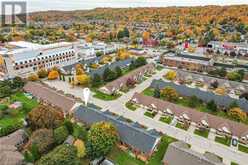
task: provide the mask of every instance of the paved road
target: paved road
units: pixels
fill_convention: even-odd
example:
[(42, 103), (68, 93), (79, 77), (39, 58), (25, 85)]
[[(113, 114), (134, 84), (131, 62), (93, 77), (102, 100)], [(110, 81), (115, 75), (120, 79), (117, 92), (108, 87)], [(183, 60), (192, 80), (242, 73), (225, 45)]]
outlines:
[[(170, 125), (168, 125), (157, 120), (148, 117), (143, 115), (145, 111), (141, 109), (134, 111), (129, 110), (125, 107), (125, 103), (132, 97), (135, 92), (142, 92), (145, 88), (149, 87), (149, 86), (153, 79), (160, 79), (164, 74), (167, 70), (165, 69), (154, 75), (125, 94), (116, 100), (112, 101), (105, 101), (91, 97), (91, 102), (103, 108), (103, 110), (108, 110), (115, 113), (123, 116), (137, 122), (150, 128), (155, 129), (175, 138), (183, 141), (191, 145), (193, 149), (203, 153), (206, 151), (214, 153), (222, 157), (225, 164), (230, 164), (231, 160), (242, 165), (248, 165), (248, 154), (243, 153), (233, 148), (225, 146), (221, 144), (217, 143), (212, 140), (204, 138), (183, 130)], [(69, 93), (83, 99), (83, 92), (82, 88), (77, 87), (71, 88), (69, 84), (65, 82), (61, 81), (48, 81), (44, 82), (51, 86), (61, 90), (65, 91), (65, 93)]]

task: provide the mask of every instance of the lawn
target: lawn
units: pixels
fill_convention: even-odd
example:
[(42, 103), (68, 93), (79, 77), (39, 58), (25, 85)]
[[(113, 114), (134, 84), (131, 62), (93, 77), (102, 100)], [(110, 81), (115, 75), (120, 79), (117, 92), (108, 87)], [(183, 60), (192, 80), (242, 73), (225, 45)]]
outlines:
[(157, 113), (155, 112), (151, 112), (147, 111), (143, 114), (146, 116), (152, 118), (154, 118)]
[(164, 135), (161, 139), (161, 141), (158, 147), (158, 150), (153, 154), (148, 163), (148, 165), (160, 165), (163, 163), (161, 162), (168, 147), (170, 143), (174, 142), (177, 140), (173, 138), (165, 135), (165, 137)]
[(111, 160), (115, 163), (119, 165), (145, 165), (145, 163), (144, 162), (133, 157), (127, 152), (121, 150), (117, 147), (114, 147), (110, 154), (106, 157)]
[(103, 100), (107, 101), (114, 100), (120, 97), (121, 95), (122, 94), (109, 95), (101, 92), (97, 90), (94, 90), (95, 95), (94, 93), (93, 97)]
[(245, 153), (248, 153), (248, 147), (244, 145), (239, 144), (238, 146), (238, 150)]
[[(0, 127), (5, 127), (10, 125), (14, 125), (24, 119), (27, 113), (32, 110), (32, 109), (38, 105), (38, 102), (34, 99), (28, 99), (23, 93), (19, 92), (10, 97), (10, 102), (12, 103), (16, 101), (19, 101), (23, 103), (23, 107), (19, 110), (18, 109), (18, 113), (14, 115), (7, 114), (2, 117), (2, 119), (0, 119)], [(3, 105), (0, 106), (3, 107)]]
[(231, 165), (239, 165), (237, 163), (233, 162), (231, 162)]
[(187, 131), (188, 128), (184, 126), (184, 124), (177, 122), (176, 127)]
[[(127, 152), (123, 151), (116, 147), (115, 147), (107, 157), (107, 158), (111, 160), (115, 163), (119, 165), (145, 165), (146, 163), (142, 161), (137, 159), (132, 156)], [(163, 163), (161, 162), (165, 153), (167, 149), (169, 144), (177, 140), (173, 138), (168, 136), (163, 136), (156, 152), (154, 152), (147, 164), (150, 165), (160, 165)]]
[(224, 137), (216, 136), (215, 139), (215, 141), (224, 145), (229, 146), (230, 146), (231, 142), (231, 138)]
[(172, 117), (170, 116), (162, 116), (162, 118), (161, 116), (159, 120), (165, 123), (170, 124), (172, 120)]
[(147, 96), (154, 96), (154, 89), (152, 88), (146, 88), (142, 93)]
[(137, 105), (134, 104), (130, 102), (127, 102), (125, 105), (129, 110), (134, 111), (137, 109)]
[(195, 129), (194, 134), (207, 138), (209, 134), (209, 130), (203, 130)]

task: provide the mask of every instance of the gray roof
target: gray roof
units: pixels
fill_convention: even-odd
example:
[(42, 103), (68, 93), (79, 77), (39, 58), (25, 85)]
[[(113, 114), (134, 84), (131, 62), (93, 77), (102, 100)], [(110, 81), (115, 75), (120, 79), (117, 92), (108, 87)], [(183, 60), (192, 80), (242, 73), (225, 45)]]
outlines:
[(212, 156), (205, 156), (205, 154), (201, 154), (190, 149), (185, 143), (181, 142), (175, 142), (170, 144), (163, 159), (163, 161), (165, 165), (224, 165), (221, 161), (217, 156), (212, 154)]
[(75, 110), (74, 115), (75, 119), (82, 122), (87, 124), (90, 125), (96, 122), (105, 121), (110, 122), (117, 128), (120, 138), (120, 140), (133, 148), (134, 148), (146, 154), (152, 152), (160, 138), (160, 137), (150, 133), (144, 129), (136, 128), (138, 127), (133, 127), (130, 123), (119, 120), (117, 119), (121, 116), (115, 115), (110, 115), (112, 114), (102, 112), (102, 111), (87, 107), (83, 106), (80, 106)]

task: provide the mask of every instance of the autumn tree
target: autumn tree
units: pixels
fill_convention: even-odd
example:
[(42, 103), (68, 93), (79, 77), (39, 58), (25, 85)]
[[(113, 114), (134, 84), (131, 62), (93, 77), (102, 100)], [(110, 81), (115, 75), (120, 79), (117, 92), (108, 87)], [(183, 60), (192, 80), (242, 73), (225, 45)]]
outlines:
[(111, 123), (105, 122), (99, 122), (92, 125), (88, 133), (86, 147), (87, 156), (92, 160), (94, 160), (94, 159), (106, 156), (111, 150), (117, 141), (118, 139), (118, 134), (116, 129)]
[(38, 70), (37, 74), (39, 78), (46, 78), (48, 75), (48, 71), (47, 70), (43, 68), (43, 69)]
[(77, 139), (74, 143), (75, 148), (76, 146), (77, 151), (77, 155), (79, 158), (83, 158), (86, 154), (86, 152), (85, 145), (83, 141), (79, 139)]
[(58, 110), (50, 106), (40, 105), (39, 106), (35, 108), (30, 112), (29, 112), (27, 116), (27, 120), (29, 124), (33, 131), (34, 130), (41, 128), (46, 128), (50, 129), (55, 128), (62, 124), (62, 123), (64, 119), (63, 113)]
[(59, 72), (55, 70), (51, 70), (48, 75), (48, 79), (51, 80), (53, 80), (58, 79), (59, 75)]
[(39, 78), (37, 74), (33, 73), (29, 74), (29, 75), (27, 79), (30, 81), (35, 81), (39, 80)]
[(165, 87), (165, 88), (161, 90), (161, 96), (165, 98), (166, 100), (171, 101), (176, 101), (178, 99), (178, 95), (177, 91), (173, 88), (168, 86), (169, 87)]
[(175, 71), (171, 70), (167, 72), (165, 76), (166, 79), (171, 80), (175, 80), (175, 79), (177, 75)]
[(79, 85), (88, 86), (90, 81), (90, 77), (89, 76), (85, 74), (80, 74), (82, 75), (76, 75), (76, 83)]
[(247, 114), (242, 110), (238, 107), (233, 107), (235, 108), (230, 109), (228, 113), (229, 115), (230, 116), (236, 120), (239, 121), (246, 121), (247, 117)]

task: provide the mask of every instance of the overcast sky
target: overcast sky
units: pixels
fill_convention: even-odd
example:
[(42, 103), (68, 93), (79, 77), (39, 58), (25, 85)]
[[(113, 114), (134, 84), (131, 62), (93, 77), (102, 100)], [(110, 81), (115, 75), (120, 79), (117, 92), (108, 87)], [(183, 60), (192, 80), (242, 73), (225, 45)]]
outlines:
[[(248, 0), (26, 0), (27, 4), (28, 12), (38, 11), (55, 10), (73, 10), (92, 9), (98, 7), (120, 7), (118, 8), (127, 7), (156, 7), (177, 6), (191, 6), (212, 5), (222, 5), (243, 4), (248, 4)], [(5, 1), (19, 1), (17, 0), (0, 0), (0, 2)]]

